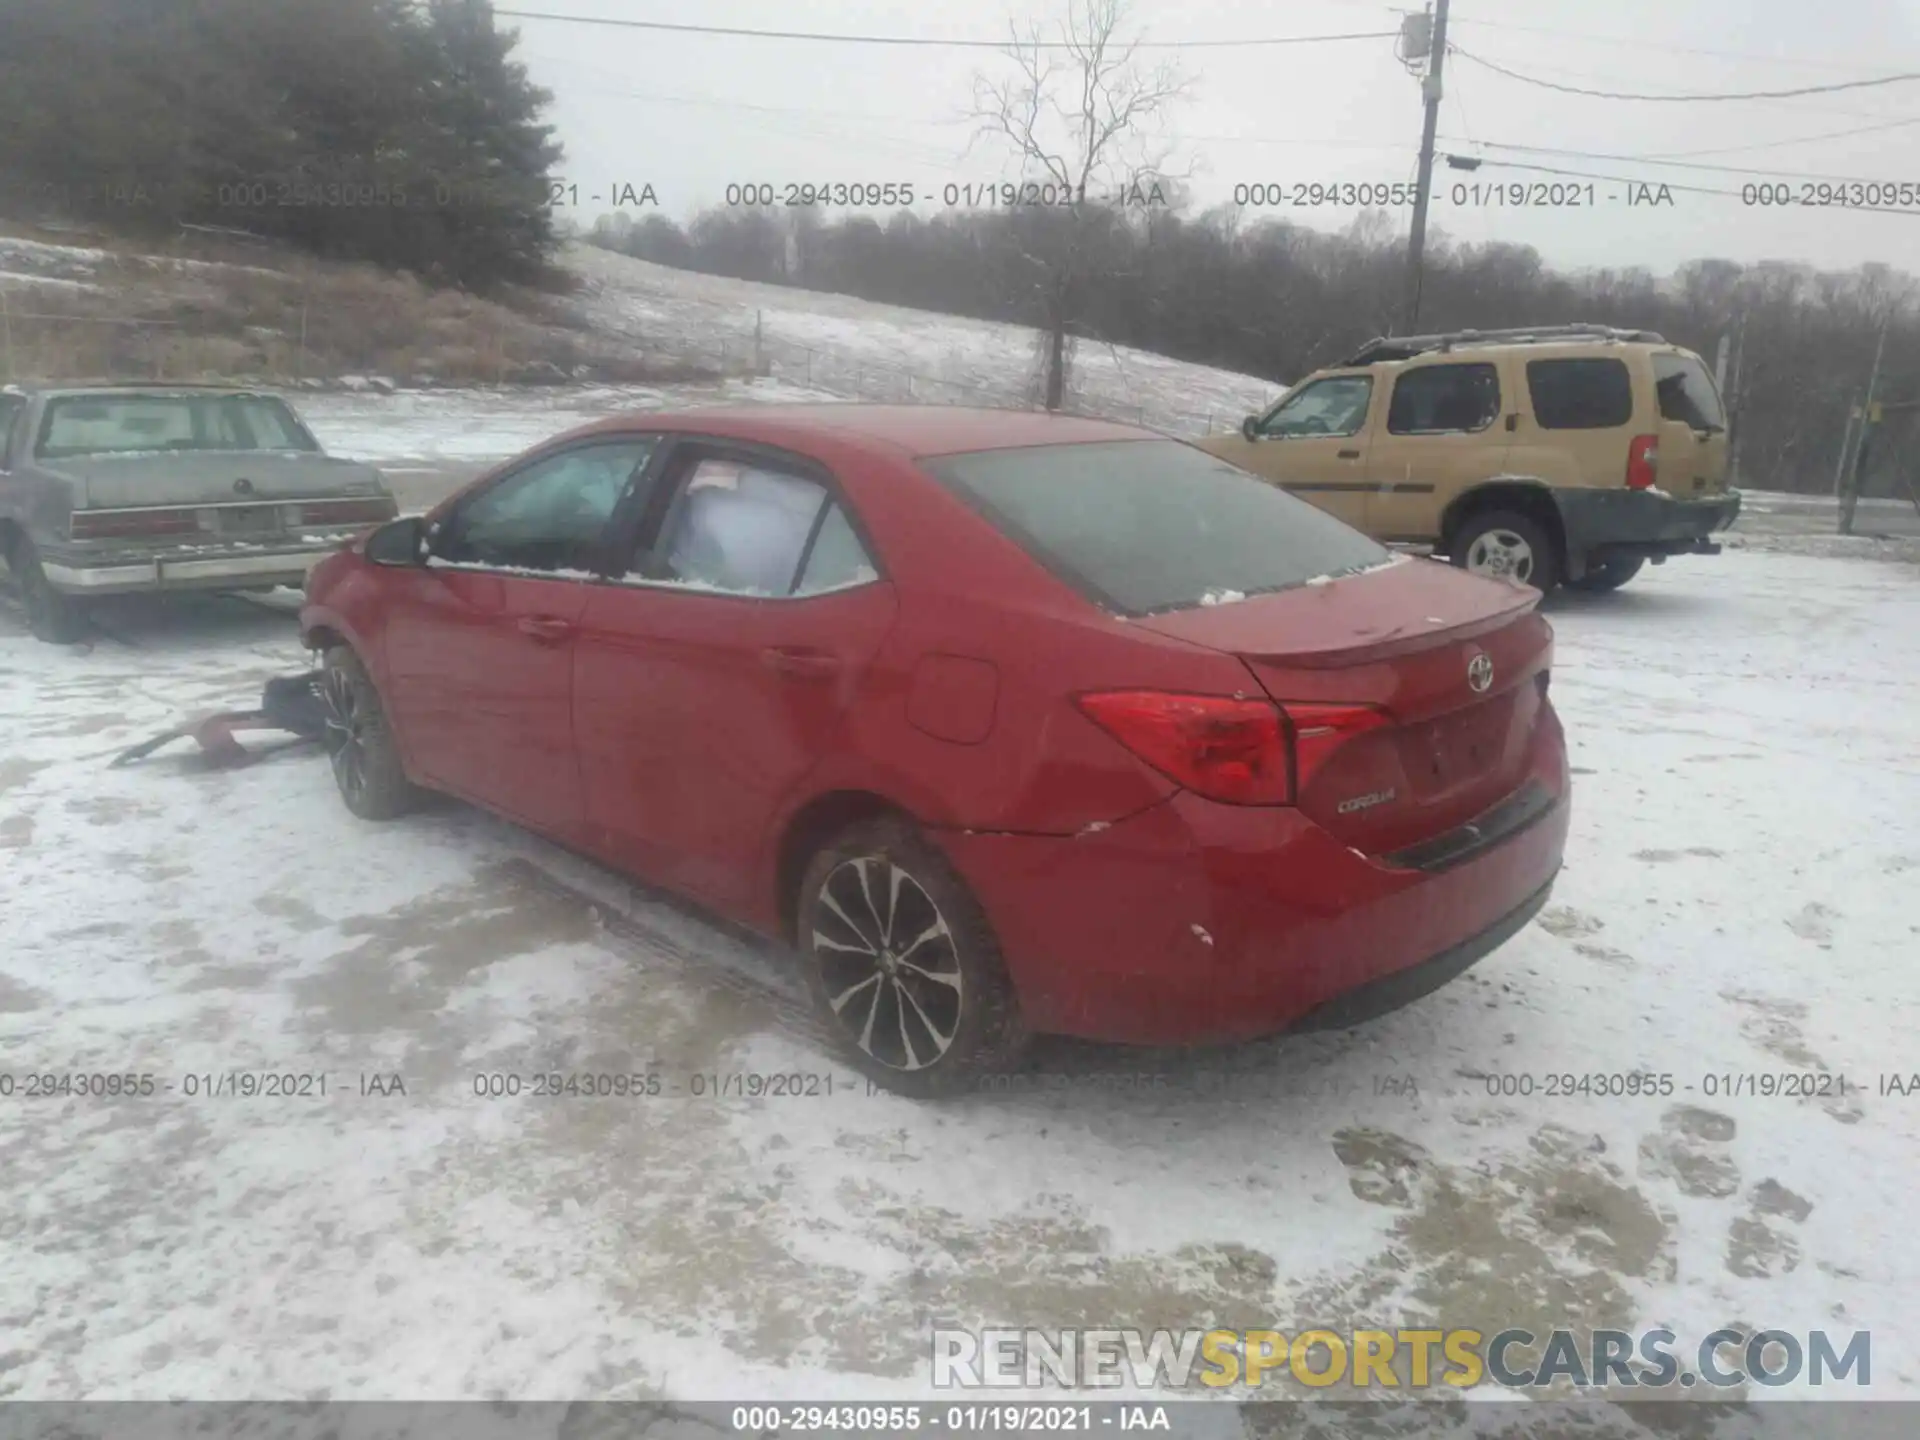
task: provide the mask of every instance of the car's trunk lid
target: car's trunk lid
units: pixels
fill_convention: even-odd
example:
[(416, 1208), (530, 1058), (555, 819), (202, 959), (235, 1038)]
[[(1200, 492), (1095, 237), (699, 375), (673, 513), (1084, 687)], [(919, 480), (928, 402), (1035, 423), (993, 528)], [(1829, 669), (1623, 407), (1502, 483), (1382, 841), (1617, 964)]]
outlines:
[(1297, 703), (1366, 705), (1384, 712), (1390, 722), (1343, 743), (1306, 781), (1296, 799), (1301, 810), (1345, 843), (1371, 854), (1385, 853), (1441, 835), (1511, 795), (1524, 779), (1530, 741), (1544, 702), (1539, 677), (1550, 663), (1552, 637), (1533, 590), (1464, 574), (1430, 560), (1404, 558), (1376, 570), (1234, 602), (1166, 613), (1134, 622), (1157, 632), (1239, 656), (1272, 700)]
[(376, 474), (364, 464), (319, 454), (275, 451), (180, 451), (61, 458), (47, 463), (54, 472), (76, 483), (75, 506), (83, 510), (263, 503), (289, 499), (371, 496), (381, 492)]

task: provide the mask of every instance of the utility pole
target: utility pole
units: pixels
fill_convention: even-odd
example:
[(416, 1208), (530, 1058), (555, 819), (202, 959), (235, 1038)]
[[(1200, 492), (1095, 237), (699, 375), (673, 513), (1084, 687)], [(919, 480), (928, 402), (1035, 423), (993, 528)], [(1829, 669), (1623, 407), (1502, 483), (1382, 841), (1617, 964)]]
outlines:
[(1881, 328), (1863, 407), (1858, 441), (1848, 480), (1841, 499), (1840, 534), (1852, 535), (1856, 507), (1870, 450), (1870, 442), (1878, 420), (1877, 385), (1887, 332), (1891, 321), (1890, 313)]
[(1422, 293), (1424, 249), (1439, 107), (1442, 96), (1442, 72), (1445, 50), (1449, 0), (1435, 0), (1428, 62), (1422, 81), (1424, 118), (1409, 248), (1409, 269), (1405, 324), (1408, 334), (1416, 333)]

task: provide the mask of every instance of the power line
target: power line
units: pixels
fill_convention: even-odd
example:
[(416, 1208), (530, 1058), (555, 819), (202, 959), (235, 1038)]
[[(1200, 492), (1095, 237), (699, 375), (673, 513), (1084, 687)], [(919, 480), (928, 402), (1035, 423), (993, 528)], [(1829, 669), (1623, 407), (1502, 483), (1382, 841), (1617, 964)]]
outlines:
[[(1769, 179), (1797, 179), (1841, 183), (1886, 184), (1884, 178), (1783, 170), (1767, 167), (1742, 167), (1643, 155), (1621, 154), (1488, 141), (1480, 142), (1469, 138), (1465, 142), (1489, 148), (1588, 160), (1626, 162), (1674, 168), (1706, 170), (1734, 174), (1758, 176)], [(1910, 188), (1916, 183), (1908, 181)]]
[(1466, 18), (1454, 21), (1456, 25), (1529, 33), (1629, 47), (1644, 53), (1651, 47), (1663, 53), (1688, 54), (1750, 62), (1866, 73), (1879, 73), (1877, 67), (1833, 60), (1822, 60), (1682, 46), (1663, 41), (1650, 42), (1646, 37), (1633, 38), (1483, 19)]
[(1873, 125), (1795, 138), (1677, 152), (1664, 152), (1659, 158), (1681, 159), (1697, 156), (1748, 152), (1807, 144), (1912, 126), (1920, 123), (1920, 115)]
[[(1075, 42), (1030, 40), (1011, 37), (1005, 40), (769, 30), (495, 9), (494, 14), (502, 17), (676, 33), (796, 41), (905, 47), (931, 47), (1004, 50), (1011, 48), (1036, 49), (1076, 49)], [(1393, 38), (1397, 30), (1323, 35), (1263, 37), (1232, 39), (1133, 42), (1128, 48), (1155, 49), (1237, 48), (1324, 43)]]
[(1865, 79), (1783, 90), (1704, 94), (1652, 94), (1608, 91), (1563, 85), (1521, 73), (1453, 46), (1451, 50), (1462, 58), (1510, 78), (1559, 92), (1615, 100), (1662, 102), (1710, 102), (1785, 99), (1920, 80), (1920, 72), (1908, 72)]

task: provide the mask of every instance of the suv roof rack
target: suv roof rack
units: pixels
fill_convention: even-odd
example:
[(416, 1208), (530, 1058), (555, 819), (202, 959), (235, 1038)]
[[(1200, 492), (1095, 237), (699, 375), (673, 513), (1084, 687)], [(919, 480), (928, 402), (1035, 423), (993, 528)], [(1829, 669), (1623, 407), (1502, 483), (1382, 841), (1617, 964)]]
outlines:
[(1596, 324), (1565, 324), (1490, 330), (1469, 329), (1418, 336), (1376, 337), (1340, 365), (1351, 366), (1406, 359), (1425, 353), (1494, 344), (1550, 343), (1572, 340), (1666, 344), (1664, 337), (1651, 330), (1624, 329)]

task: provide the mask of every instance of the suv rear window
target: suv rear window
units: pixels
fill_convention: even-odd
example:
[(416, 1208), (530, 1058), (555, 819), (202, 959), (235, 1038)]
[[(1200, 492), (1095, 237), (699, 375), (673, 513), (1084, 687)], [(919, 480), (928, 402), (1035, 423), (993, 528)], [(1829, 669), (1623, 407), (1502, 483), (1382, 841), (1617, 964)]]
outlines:
[(1390, 551), (1325, 512), (1195, 447), (1173, 441), (1144, 440), (1056, 445), (963, 453), (922, 460), (918, 463), (1055, 574), (1112, 612), (1137, 616), (1291, 588), (1317, 577), (1369, 568), (1391, 560)]
[(1633, 402), (1630, 376), (1626, 364), (1617, 358), (1539, 359), (1527, 362), (1526, 373), (1532, 407), (1537, 424), (1544, 429), (1601, 429), (1625, 426), (1632, 420)]
[(1691, 355), (1655, 354), (1652, 358), (1661, 415), (1665, 420), (1685, 422), (1695, 430), (1713, 431), (1725, 429), (1725, 418), (1713, 380), (1702, 363)]

